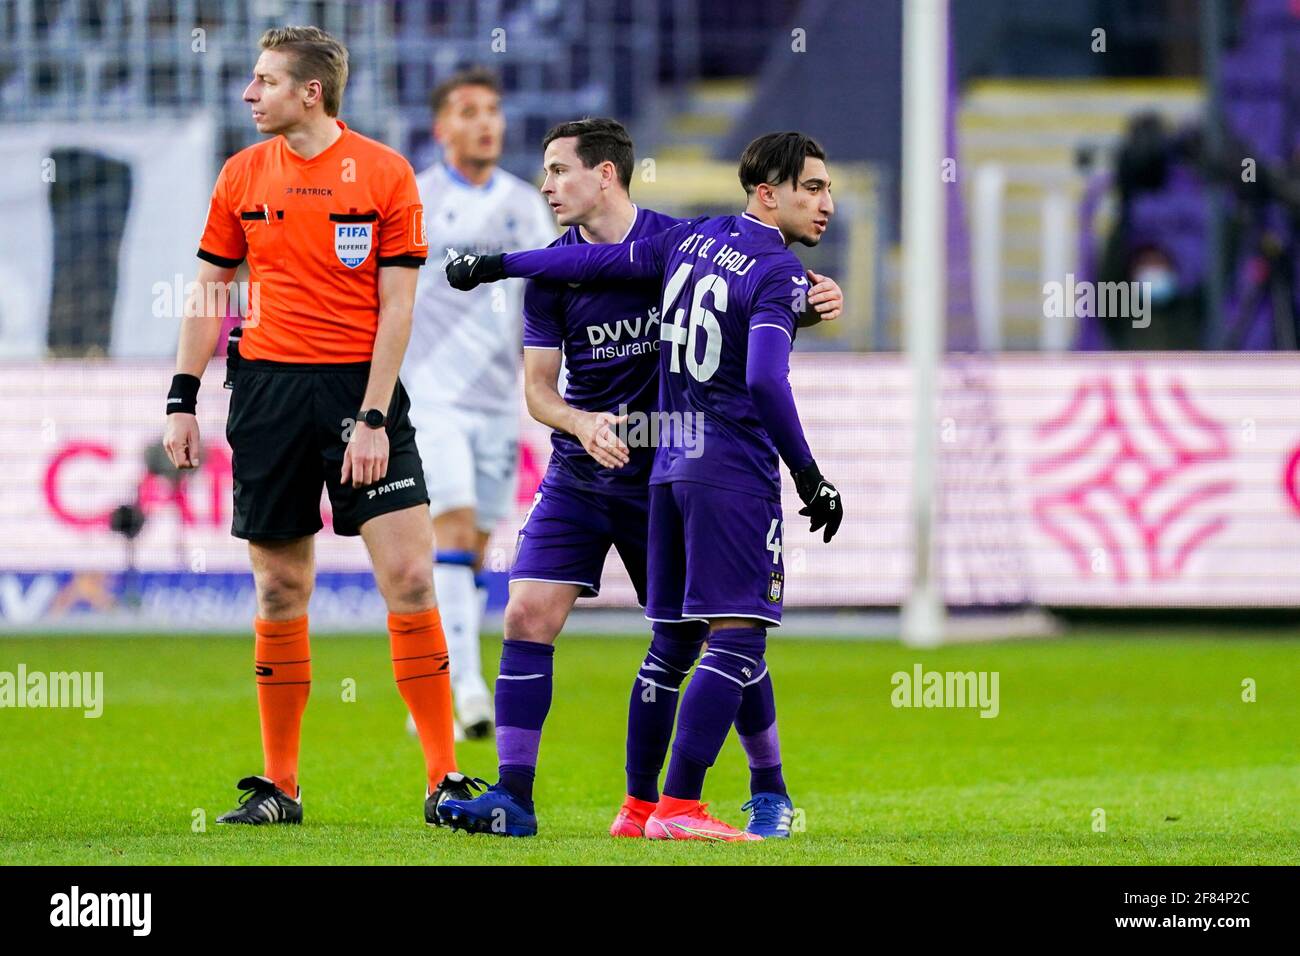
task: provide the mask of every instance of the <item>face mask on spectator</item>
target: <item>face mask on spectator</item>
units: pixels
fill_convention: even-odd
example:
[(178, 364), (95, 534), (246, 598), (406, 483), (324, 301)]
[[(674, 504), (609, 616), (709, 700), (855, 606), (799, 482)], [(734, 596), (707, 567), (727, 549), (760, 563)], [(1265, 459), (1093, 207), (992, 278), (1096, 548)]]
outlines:
[(1150, 303), (1154, 306), (1160, 306), (1167, 305), (1177, 294), (1177, 277), (1173, 270), (1163, 266), (1148, 266), (1137, 269), (1133, 280), (1143, 284), (1148, 291)]

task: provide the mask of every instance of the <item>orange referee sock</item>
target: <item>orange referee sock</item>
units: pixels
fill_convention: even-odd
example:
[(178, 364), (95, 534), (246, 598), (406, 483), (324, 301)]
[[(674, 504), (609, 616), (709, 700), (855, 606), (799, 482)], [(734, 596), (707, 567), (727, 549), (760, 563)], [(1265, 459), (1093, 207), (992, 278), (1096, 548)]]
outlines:
[(264, 774), (292, 798), (298, 795), (297, 779), (301, 723), (309, 695), (311, 676), (308, 630), (308, 619), (306, 615), (287, 621), (270, 621), (255, 617), (255, 665), (264, 759)]
[(439, 610), (435, 607), (421, 612), (387, 615), (395, 680), (414, 720), (425, 757), (430, 790), (438, 785), (446, 773), (456, 770), (452, 704), (447, 647)]

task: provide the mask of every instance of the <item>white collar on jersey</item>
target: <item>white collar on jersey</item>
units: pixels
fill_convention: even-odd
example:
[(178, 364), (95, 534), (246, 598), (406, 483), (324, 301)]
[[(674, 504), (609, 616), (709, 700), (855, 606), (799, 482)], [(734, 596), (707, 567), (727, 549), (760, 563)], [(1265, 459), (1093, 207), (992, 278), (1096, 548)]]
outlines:
[[(631, 233), (635, 229), (639, 216), (639, 208), (635, 203), (633, 204), (634, 214), (633, 219), (627, 230), (623, 236), (613, 244), (621, 244), (626, 242)], [(591, 244), (582, 233), (582, 229), (579, 225), (577, 232), (578, 238), (584, 243)]]
[(474, 190), (486, 190), (492, 187), (496, 180), (495, 170), (481, 186), (470, 181), (457, 170), (444, 160), (439, 160), (440, 164), (448, 177), (453, 183), (462, 187)]
[(741, 217), (757, 224), (776, 231), (780, 234), (781, 230), (777, 226), (766, 223), (759, 219), (753, 216), (747, 212), (743, 212)]

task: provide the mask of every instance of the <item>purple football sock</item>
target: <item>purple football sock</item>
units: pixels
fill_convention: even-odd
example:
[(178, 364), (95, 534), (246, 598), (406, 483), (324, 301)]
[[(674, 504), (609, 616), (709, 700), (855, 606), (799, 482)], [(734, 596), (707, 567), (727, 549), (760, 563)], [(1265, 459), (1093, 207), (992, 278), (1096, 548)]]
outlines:
[(745, 687), (735, 721), (737, 733), (748, 760), (751, 776), (751, 794), (763, 792), (787, 794), (786, 787), (782, 774), (774, 695), (770, 674), (765, 663), (762, 676)]
[(495, 687), (496, 738), (501, 786), (526, 803), (531, 804), (533, 787), (542, 727), (551, 703), (554, 645), (508, 639), (504, 641), (499, 674)]
[(762, 627), (717, 630), (709, 635), (708, 645), (684, 694), (664, 790), (664, 795), (683, 800), (700, 800), (706, 771), (714, 763), (738, 712), (745, 684), (762, 672), (766, 630)]
[(658, 781), (671, 738), (681, 684), (694, 663), (707, 632), (707, 624), (701, 620), (677, 623), (654, 622), (652, 642), (633, 683), (629, 705), (626, 751), (627, 794), (649, 802), (658, 802)]

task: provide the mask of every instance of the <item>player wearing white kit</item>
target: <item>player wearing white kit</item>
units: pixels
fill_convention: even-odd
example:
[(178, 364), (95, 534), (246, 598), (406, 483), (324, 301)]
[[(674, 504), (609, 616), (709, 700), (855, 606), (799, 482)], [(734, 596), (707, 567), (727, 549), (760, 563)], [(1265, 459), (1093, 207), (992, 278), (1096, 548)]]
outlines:
[[(484, 288), (468, 296), (450, 289), (442, 270), (428, 270), (417, 286), (412, 331), (401, 375), (411, 397), (411, 416), (431, 498), (436, 546), (434, 576), (450, 657), (451, 680), (460, 729), (473, 740), (492, 734), (492, 702), (480, 666), (479, 627), (483, 607), (475, 582), (491, 531), (510, 509), (517, 476), (518, 378), (521, 350), (522, 280)], [(417, 176), (429, 246), (436, 257), (446, 251), (489, 253), (546, 246), (558, 233), (549, 209), (534, 185), (498, 168), (505, 128), (498, 80), (490, 71), (476, 68), (458, 73), (437, 86), (433, 93), (434, 137), (442, 149), (441, 159)]]

